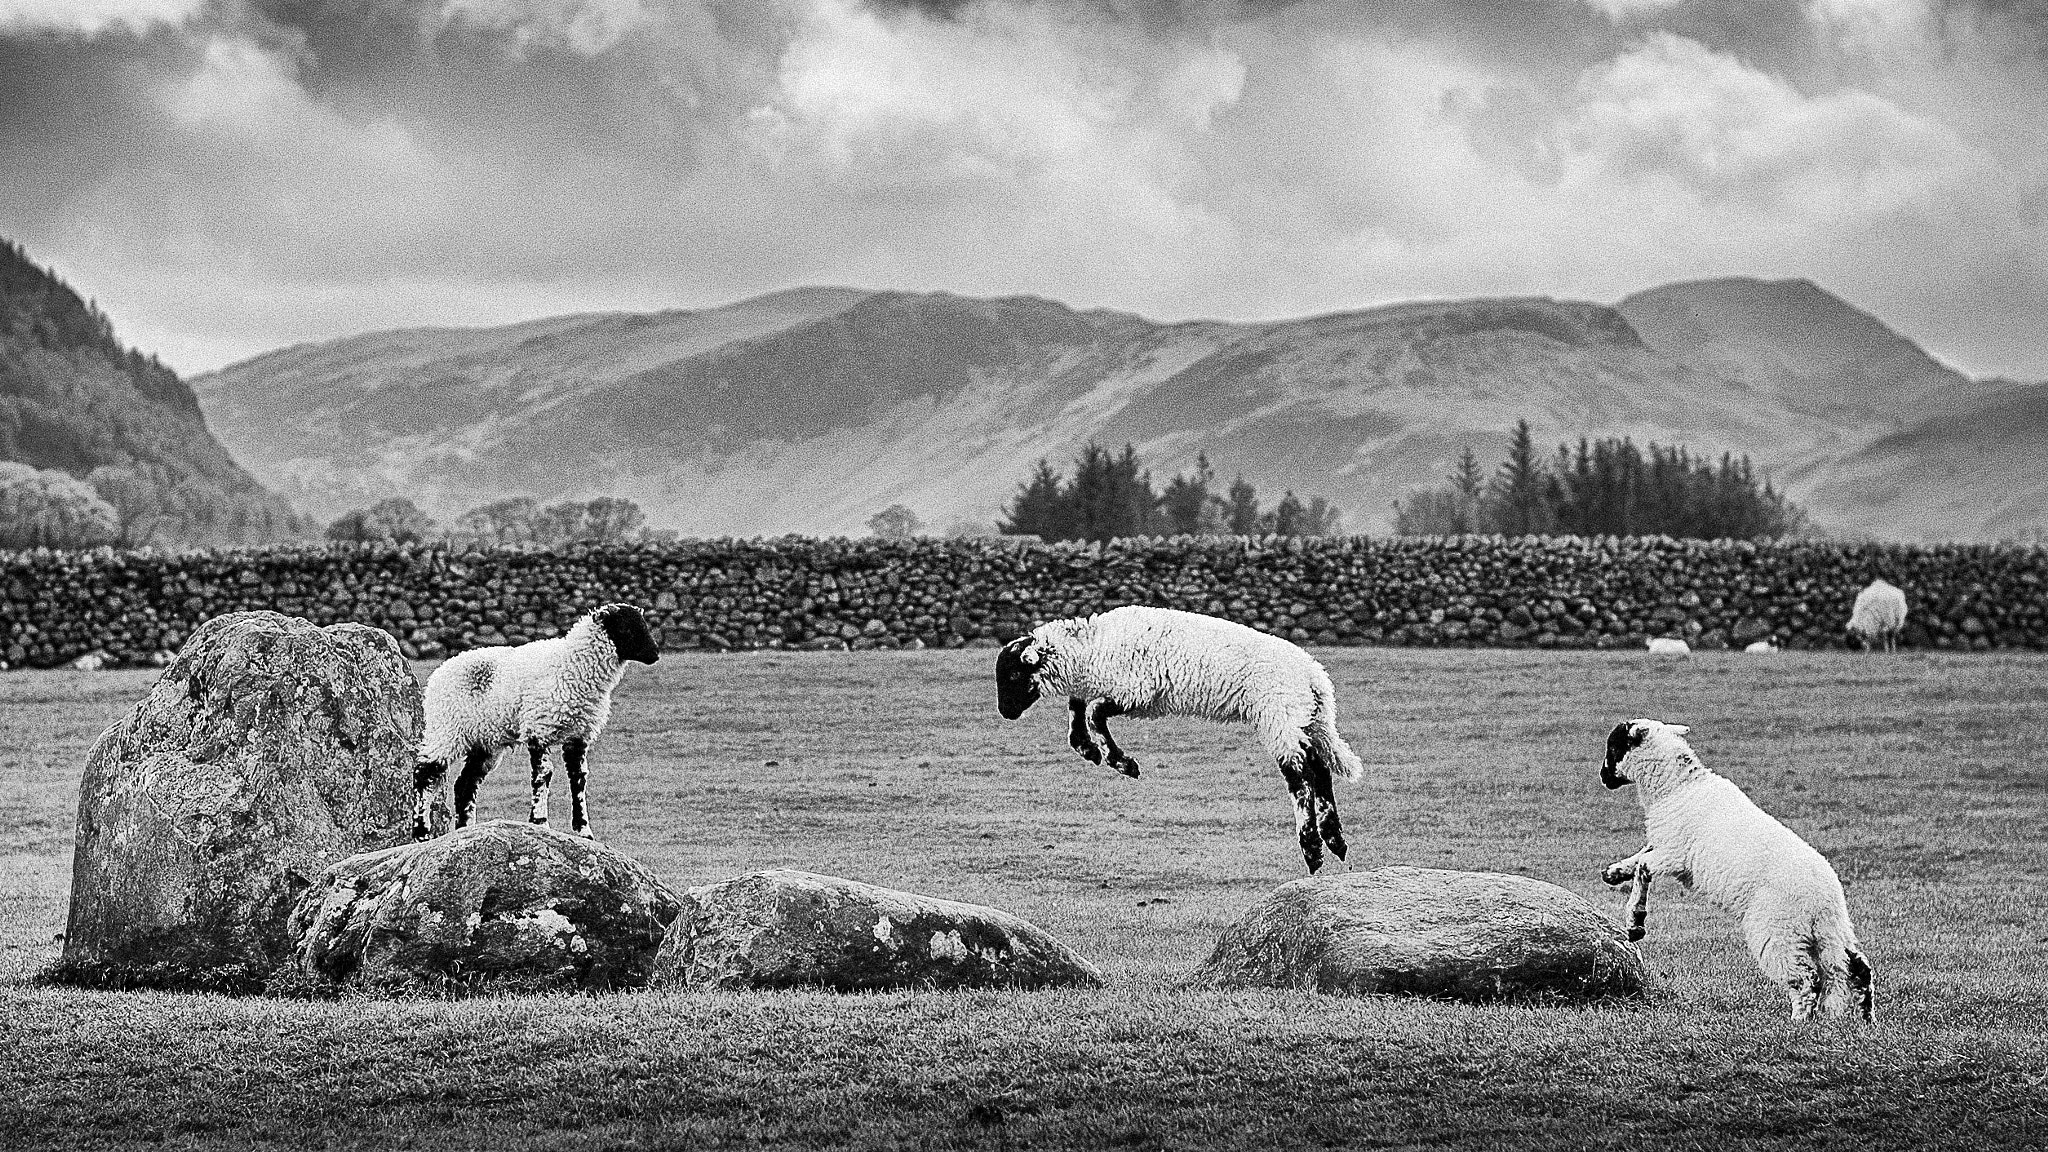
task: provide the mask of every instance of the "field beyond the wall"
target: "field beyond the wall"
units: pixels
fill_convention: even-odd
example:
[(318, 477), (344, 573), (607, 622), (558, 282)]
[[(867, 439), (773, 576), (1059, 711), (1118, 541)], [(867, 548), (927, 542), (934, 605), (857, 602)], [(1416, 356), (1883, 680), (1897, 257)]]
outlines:
[[(1521, 873), (1560, 884), (1618, 915), (1625, 896), (1598, 883), (1600, 868), (1642, 847), (1641, 815), (1631, 791), (1605, 792), (1597, 780), (1603, 737), (1615, 720), (1643, 715), (1690, 724), (1701, 756), (1831, 857), (1876, 971), (1879, 1026), (1789, 1022), (1785, 998), (1756, 972), (1732, 919), (1666, 881), (1653, 890), (1645, 954), (1659, 982), (1646, 1004), (1578, 1009), (1175, 989), (1227, 923), (1264, 892), (1302, 874), (1284, 787), (1245, 729), (1178, 721), (1113, 723), (1144, 775), (1128, 780), (1072, 754), (1057, 701), (1008, 724), (995, 715), (987, 651), (682, 653), (629, 671), (593, 760), (596, 833), (681, 889), (759, 868), (796, 867), (1010, 909), (1055, 932), (1105, 970), (1110, 986), (1090, 992), (666, 994), (328, 1002), (70, 990), (31, 983), (61, 948), (78, 782), (89, 743), (147, 691), (152, 671), (11, 673), (0, 682), (0, 1148), (1113, 1147), (1147, 1149), (1367, 1147), (1964, 1148), (2048, 1146), (2048, 786), (2039, 740), (2048, 727), (2048, 656), (2030, 652), (1705, 654), (1662, 662), (1629, 651), (1322, 649), (1368, 778), (1338, 791), (1356, 867), (1402, 864)], [(520, 815), (524, 772), (507, 765), (484, 783), (484, 818)]]

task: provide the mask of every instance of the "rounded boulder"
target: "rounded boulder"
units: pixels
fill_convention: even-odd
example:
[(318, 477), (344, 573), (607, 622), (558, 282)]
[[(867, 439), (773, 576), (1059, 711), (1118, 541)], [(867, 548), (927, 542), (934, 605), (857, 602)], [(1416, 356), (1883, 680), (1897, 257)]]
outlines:
[(1391, 867), (1325, 878), (1307, 878), (1285, 884), (1254, 905), (1221, 935), (1210, 957), (1187, 981), (1195, 986), (1297, 988), (1336, 993), (1410, 994), (1474, 1001), (1525, 999), (1576, 1001), (1640, 995), (1646, 982), (1644, 962), (1622, 927), (1581, 898), (1555, 885), (1517, 875)]
[(490, 990), (602, 990), (644, 985), (667, 927), (682, 907), (682, 901), (643, 865), (597, 842), (524, 822), (496, 821), (461, 829), (430, 840), (348, 858), (328, 868), (299, 902), (290, 921), (296, 943), (291, 970), (278, 983), (290, 990), (353, 987), (377, 991), (420, 991), (440, 994)]
[(128, 716), (101, 735), (88, 755), (81, 787), (69, 913), (63, 956), (51, 975), (58, 980), (101, 986), (253, 991), (291, 953), (287, 922), (293, 903), (329, 863), (409, 838), (413, 764), (422, 722), (420, 691), (390, 635), (358, 624), (318, 625), (268, 611), (217, 616), (199, 627)]
[(936, 898), (803, 871), (782, 869), (753, 873), (688, 891), (655, 961), (653, 987), (740, 988), (826, 987), (838, 990), (996, 987), (1035, 988), (1101, 985), (1102, 977), (1094, 966), (1048, 932), (1015, 915), (994, 908)]

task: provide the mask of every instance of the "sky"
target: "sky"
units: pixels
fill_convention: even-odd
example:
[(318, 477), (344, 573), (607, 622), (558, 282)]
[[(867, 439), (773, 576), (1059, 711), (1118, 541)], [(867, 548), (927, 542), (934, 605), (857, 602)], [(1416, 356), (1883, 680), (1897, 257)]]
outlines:
[(124, 338), (193, 373), (288, 344), (401, 326), (499, 323), (564, 312), (708, 307), (799, 283), (1036, 296), (1162, 318), (1285, 318), (1413, 298), (1519, 294), (1611, 301), (1662, 282), (1729, 275), (1808, 278), (1877, 315), (1967, 373), (2048, 381), (2048, 0), (439, 0), (0, 0), (0, 231), (101, 303)]

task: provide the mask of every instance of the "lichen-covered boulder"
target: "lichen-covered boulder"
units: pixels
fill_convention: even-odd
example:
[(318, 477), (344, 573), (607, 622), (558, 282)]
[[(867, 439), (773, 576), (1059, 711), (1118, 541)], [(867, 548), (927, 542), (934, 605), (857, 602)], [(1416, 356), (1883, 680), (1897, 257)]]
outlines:
[(779, 869), (745, 875), (685, 892), (683, 911), (671, 925), (655, 961), (654, 986), (733, 988), (825, 987), (844, 991), (888, 988), (1047, 987), (1100, 985), (1101, 977), (1095, 967), (1049, 933), (1016, 916), (990, 907), (939, 899), (798, 870)]
[(423, 842), (352, 857), (327, 868), (290, 917), (296, 945), (291, 968), (279, 977), (280, 988), (303, 990), (349, 986), (380, 991), (597, 990), (644, 985), (667, 927), (683, 905), (678, 897), (641, 864), (595, 841), (524, 822), (496, 821), (468, 827)]
[(1213, 987), (1287, 987), (1343, 993), (1398, 993), (1481, 1001), (1520, 998), (1574, 1000), (1634, 996), (1645, 988), (1645, 965), (1621, 926), (1572, 893), (1543, 881), (1501, 874), (1393, 867), (1324, 878), (1307, 878), (1285, 884), (1254, 905), (1221, 935), (1210, 958), (1190, 977), (1189, 984)]
[(54, 979), (98, 985), (253, 991), (290, 952), (286, 922), (294, 902), (328, 863), (409, 838), (413, 765), (422, 722), (420, 690), (389, 634), (353, 623), (322, 627), (271, 611), (218, 616), (198, 628), (138, 705), (99, 738), (89, 753), (81, 789), (67, 933)]

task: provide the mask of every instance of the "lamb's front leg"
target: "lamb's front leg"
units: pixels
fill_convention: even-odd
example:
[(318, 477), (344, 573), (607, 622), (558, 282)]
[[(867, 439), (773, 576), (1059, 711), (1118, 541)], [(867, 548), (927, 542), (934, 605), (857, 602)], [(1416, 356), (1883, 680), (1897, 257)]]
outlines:
[(532, 803), (530, 823), (544, 827), (548, 826), (549, 808), (549, 796), (553, 771), (546, 755), (546, 745), (536, 738), (531, 738), (527, 741), (531, 763)]
[(446, 775), (447, 765), (441, 761), (422, 760), (415, 767), (415, 787), (416, 795), (413, 833), (415, 841), (424, 841), (432, 836), (431, 817), (434, 799), (439, 795)]
[(1076, 752), (1091, 763), (1100, 764), (1103, 759), (1102, 751), (1095, 744), (1089, 733), (1086, 721), (1087, 702), (1077, 697), (1072, 697), (1069, 702), (1070, 714), (1070, 744)]
[(1130, 777), (1137, 778), (1140, 774), (1140, 766), (1117, 745), (1106, 726), (1107, 719), (1123, 714), (1123, 709), (1113, 701), (1104, 699), (1096, 701), (1089, 707), (1087, 715), (1090, 728), (1099, 737), (1107, 749), (1109, 766)]
[(1653, 874), (1651, 865), (1654, 849), (1647, 846), (1634, 856), (1610, 865), (1603, 871), (1602, 880), (1611, 886), (1619, 886), (1627, 882), (1631, 887), (1628, 905), (1627, 937), (1632, 943), (1644, 938), (1648, 894)]
[(1627, 937), (1630, 942), (1642, 941), (1646, 933), (1645, 926), (1647, 906), (1647, 898), (1653, 877), (1647, 864), (1638, 864), (1635, 874), (1627, 907), (1628, 916)]

